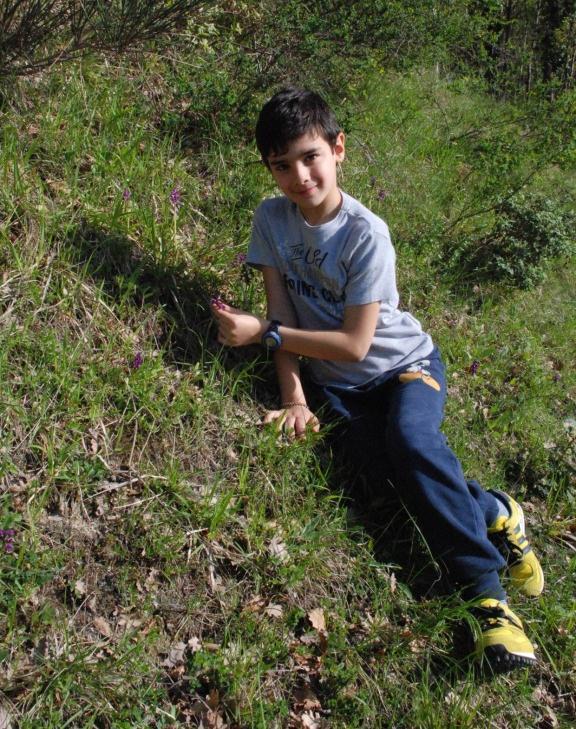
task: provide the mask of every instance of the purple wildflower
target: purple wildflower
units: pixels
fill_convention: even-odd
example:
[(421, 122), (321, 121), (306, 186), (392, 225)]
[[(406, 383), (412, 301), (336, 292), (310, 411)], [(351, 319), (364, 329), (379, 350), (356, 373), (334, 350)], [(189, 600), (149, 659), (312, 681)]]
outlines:
[(131, 191), (127, 188), (126, 187), (123, 191), (122, 196), (123, 200), (126, 201), (130, 200), (130, 199), (132, 195)]
[(225, 305), (222, 299), (217, 295), (211, 298), (211, 304), (219, 310), (223, 310), (225, 307)]
[(182, 201), (182, 194), (179, 188), (174, 188), (170, 193), (169, 198), (171, 205), (176, 209), (181, 205)]
[(135, 370), (139, 368), (140, 368), (143, 363), (144, 358), (142, 352), (138, 351), (135, 355), (133, 360), (131, 364), (131, 368)]
[(479, 360), (474, 360), (469, 367), (469, 373), (473, 375), (476, 375), (478, 371), (480, 364)]
[(561, 376), (559, 372), (554, 372), (553, 376), (553, 380), (554, 382), (558, 382), (561, 380)]
[(14, 539), (15, 529), (0, 529), (0, 540), (4, 540), (4, 551), (7, 553), (12, 553), (15, 548), (14, 543)]
[(234, 263), (239, 266), (244, 264), (245, 263), (247, 258), (246, 254), (242, 253), (238, 253), (234, 260)]
[(378, 200), (382, 201), (386, 199), (389, 195), (390, 194), (387, 190), (383, 189), (379, 189), (377, 195)]

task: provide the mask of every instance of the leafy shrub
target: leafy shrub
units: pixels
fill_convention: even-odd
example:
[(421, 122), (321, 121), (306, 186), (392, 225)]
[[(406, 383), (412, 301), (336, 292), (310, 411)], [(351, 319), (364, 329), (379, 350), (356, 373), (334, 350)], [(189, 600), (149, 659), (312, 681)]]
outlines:
[(51, 63), (76, 57), (92, 50), (121, 51), (135, 44), (169, 32), (186, 24), (191, 12), (202, 0), (169, 0), (162, 3), (146, 0), (6, 0), (0, 9), (0, 77), (10, 75), (23, 75), (35, 72)]
[(561, 255), (567, 255), (574, 251), (573, 218), (563, 211), (556, 202), (540, 195), (522, 194), (512, 198), (500, 200), (495, 209), (495, 221), (491, 230), (480, 237), (472, 236), (467, 238), (455, 257), (457, 265), (461, 272), (476, 280), (506, 281), (522, 288), (528, 288), (542, 281), (545, 275), (543, 265), (548, 260)]
[(346, 128), (346, 120), (352, 116), (346, 107), (362, 88), (367, 73), (375, 67), (407, 67), (431, 45), (436, 46), (435, 34), (440, 23), (432, 7), (416, 0), (310, 0), (304, 4), (301, 0), (226, 0), (222, 0), (203, 8), (202, 19), (171, 40), (173, 54), (179, 56), (167, 80), (174, 94), (169, 104), (162, 98), (163, 127), (181, 141), (184, 146), (199, 147), (202, 140), (217, 135), (222, 139), (251, 140), (255, 118), (262, 102), (278, 87), (288, 84), (308, 86), (322, 93), (336, 109), (339, 121)]

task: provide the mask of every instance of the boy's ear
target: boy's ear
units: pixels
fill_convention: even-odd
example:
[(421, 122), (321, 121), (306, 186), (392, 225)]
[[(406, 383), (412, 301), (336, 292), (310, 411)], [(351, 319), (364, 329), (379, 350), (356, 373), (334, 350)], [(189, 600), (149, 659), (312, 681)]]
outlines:
[(345, 154), (345, 136), (344, 132), (339, 132), (333, 147), (333, 151), (337, 162), (343, 161)]

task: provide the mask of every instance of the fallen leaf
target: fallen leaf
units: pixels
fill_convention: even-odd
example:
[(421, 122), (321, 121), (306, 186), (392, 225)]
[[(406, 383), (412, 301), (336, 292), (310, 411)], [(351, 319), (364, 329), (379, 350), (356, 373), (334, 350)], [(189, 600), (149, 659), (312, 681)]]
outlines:
[(412, 653), (417, 654), (424, 652), (426, 648), (427, 644), (427, 640), (424, 638), (415, 638), (414, 640), (410, 641), (409, 646)]
[(306, 712), (301, 715), (300, 719), (304, 728), (308, 729), (320, 729), (319, 716), (311, 712)]
[(212, 710), (208, 710), (203, 716), (198, 726), (201, 729), (227, 729), (228, 726), (225, 722), (223, 718), (218, 712)]
[(98, 631), (100, 633), (104, 636), (109, 638), (112, 634), (112, 630), (108, 621), (102, 617), (96, 617), (93, 621), (93, 625)]
[(538, 729), (555, 729), (559, 726), (559, 722), (557, 717), (554, 711), (549, 707), (545, 707), (543, 711), (543, 716), (541, 720), (537, 724)]
[(272, 603), (269, 603), (265, 609), (264, 608), (264, 613), (269, 616), (275, 618), (282, 618), (283, 614), (283, 609), (281, 605)]
[(186, 644), (182, 642), (178, 642), (170, 648), (167, 658), (163, 661), (161, 665), (165, 667), (172, 668), (175, 666), (184, 662), (184, 655), (186, 648)]
[(318, 643), (318, 633), (310, 631), (305, 633), (300, 636), (299, 640), (302, 644), (306, 645), (310, 645)]
[(12, 729), (11, 716), (4, 707), (0, 705), (0, 729)]
[(204, 643), (203, 642), (203, 647), (206, 651), (215, 652), (219, 650), (221, 646), (219, 644), (208, 642)]
[(143, 622), (142, 619), (133, 618), (128, 615), (123, 614), (117, 621), (117, 626), (124, 628), (125, 632), (141, 626)]
[(264, 609), (265, 605), (265, 600), (259, 595), (254, 595), (245, 605), (243, 609), (247, 612), (260, 612)]
[(293, 695), (297, 708), (303, 709), (307, 711), (322, 708), (321, 704), (318, 698), (314, 693), (309, 686), (304, 686), (295, 690)]
[(217, 709), (220, 703), (220, 697), (218, 689), (212, 688), (209, 692), (208, 696), (206, 698), (208, 706), (213, 710)]
[(313, 627), (320, 633), (326, 633), (326, 624), (324, 612), (322, 608), (317, 608), (312, 610), (308, 614), (308, 618)]
[(536, 686), (532, 694), (532, 698), (536, 701), (545, 705), (550, 706), (554, 706), (555, 702), (555, 697), (547, 689), (540, 685)]
[(288, 551), (283, 541), (278, 537), (274, 537), (268, 546), (268, 549), (271, 555), (277, 558), (282, 562), (288, 561), (289, 557)]

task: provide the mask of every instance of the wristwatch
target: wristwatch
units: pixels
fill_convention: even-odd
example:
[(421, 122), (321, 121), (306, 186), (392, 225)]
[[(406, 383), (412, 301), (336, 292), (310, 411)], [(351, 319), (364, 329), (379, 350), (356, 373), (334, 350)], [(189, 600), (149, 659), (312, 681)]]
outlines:
[(282, 323), (278, 320), (272, 320), (263, 335), (261, 341), (262, 345), (269, 351), (275, 351), (282, 345), (282, 338), (279, 332), (278, 328)]

